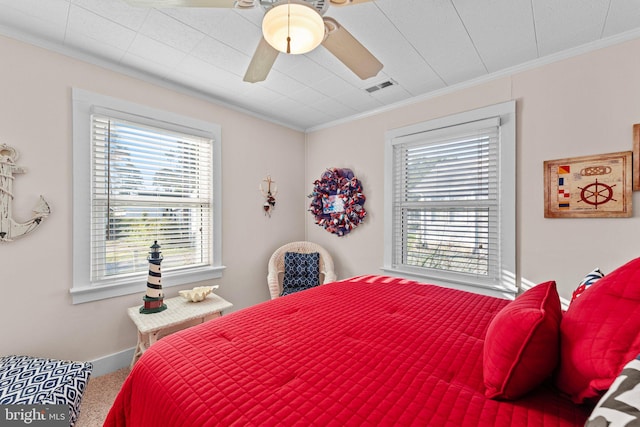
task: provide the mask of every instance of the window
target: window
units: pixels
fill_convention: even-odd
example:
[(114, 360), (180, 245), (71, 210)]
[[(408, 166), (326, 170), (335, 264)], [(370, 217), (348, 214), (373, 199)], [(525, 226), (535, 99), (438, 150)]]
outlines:
[(144, 291), (148, 269), (147, 258), (150, 246), (157, 240), (163, 255), (163, 287), (221, 277), (219, 203), (220, 195), (220, 128), (216, 125), (74, 89), (74, 282), (71, 292), (75, 303)]
[(515, 103), (510, 102), (419, 124), (388, 132), (385, 157), (386, 173), (385, 269), (399, 274), (431, 279), (438, 283), (490, 289), (510, 294), (515, 292)]

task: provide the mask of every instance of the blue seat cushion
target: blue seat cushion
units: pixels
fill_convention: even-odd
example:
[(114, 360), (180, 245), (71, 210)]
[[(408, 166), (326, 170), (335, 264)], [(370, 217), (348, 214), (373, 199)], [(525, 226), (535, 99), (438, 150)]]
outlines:
[(285, 252), (284, 265), (283, 289), (281, 296), (301, 291), (316, 286), (320, 284), (319, 271), (319, 260), (320, 256), (318, 252), (308, 253)]

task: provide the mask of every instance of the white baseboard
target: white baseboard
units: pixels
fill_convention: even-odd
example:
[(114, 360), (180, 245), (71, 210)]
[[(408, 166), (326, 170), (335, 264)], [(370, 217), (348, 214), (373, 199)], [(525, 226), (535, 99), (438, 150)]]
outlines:
[(133, 356), (135, 348), (128, 349), (90, 361), (93, 365), (92, 377), (98, 377), (118, 370), (130, 366)]

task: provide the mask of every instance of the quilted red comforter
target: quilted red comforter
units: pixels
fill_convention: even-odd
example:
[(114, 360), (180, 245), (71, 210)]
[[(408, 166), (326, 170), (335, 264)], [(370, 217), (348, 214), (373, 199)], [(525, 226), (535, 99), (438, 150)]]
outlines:
[(588, 415), (588, 410), (571, 403), (550, 386), (544, 386), (514, 402), (492, 400), (485, 398), (482, 371), (483, 339), (490, 320), (509, 301), (390, 277), (364, 276), (321, 286), (245, 309), (163, 338), (147, 350), (135, 366), (111, 408), (105, 426), (317, 426), (376, 426), (405, 425), (434, 426), (582, 426)]

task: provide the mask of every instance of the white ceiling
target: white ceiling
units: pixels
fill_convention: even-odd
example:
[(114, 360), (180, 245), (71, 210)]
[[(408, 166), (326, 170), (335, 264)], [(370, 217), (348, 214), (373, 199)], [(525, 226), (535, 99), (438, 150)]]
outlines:
[[(148, 9), (131, 7), (122, 0), (0, 0), (0, 33), (100, 64), (111, 64), (118, 69), (138, 75), (151, 75), (154, 79), (194, 91), (206, 97), (232, 105), (297, 129), (308, 129), (368, 112), (469, 81), (481, 79), (504, 70), (558, 55), (563, 51), (590, 48), (640, 35), (640, 0), (378, 0), (346, 7), (331, 6), (325, 15), (335, 18), (385, 65), (379, 75), (365, 81), (360, 80), (322, 46), (305, 55), (280, 54), (266, 81), (252, 84), (242, 80), (261, 35), (260, 25), (264, 11), (260, 6), (250, 10), (198, 8)], [(392, 79), (396, 85), (371, 93), (364, 88)], [(4, 66), (10, 66), (11, 58), (4, 58)]]

